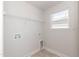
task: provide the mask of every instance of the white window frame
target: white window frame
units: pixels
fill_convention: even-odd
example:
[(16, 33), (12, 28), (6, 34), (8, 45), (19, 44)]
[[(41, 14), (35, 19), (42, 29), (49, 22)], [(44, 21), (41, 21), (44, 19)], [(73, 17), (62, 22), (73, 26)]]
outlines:
[[(61, 29), (59, 28), (68, 29), (69, 27), (69, 10), (65, 10), (61, 11), (57, 13), (52, 14), (51, 17), (51, 28), (54, 29)], [(64, 22), (66, 21), (67, 23), (53, 24), (57, 21), (62, 21), (60, 20), (65, 19)]]

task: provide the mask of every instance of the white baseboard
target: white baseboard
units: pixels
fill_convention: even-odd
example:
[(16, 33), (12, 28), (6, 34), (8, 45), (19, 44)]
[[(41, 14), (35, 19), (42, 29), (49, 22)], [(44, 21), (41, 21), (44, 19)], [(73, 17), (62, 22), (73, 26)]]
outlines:
[(39, 49), (36, 50), (31, 53), (31, 57), (32, 56), (41, 50)]
[(37, 53), (38, 52), (43, 49), (42, 47), (42, 49), (38, 49), (34, 51), (29, 54), (24, 56), (25, 57), (30, 57)]
[(64, 54), (54, 50), (44, 47), (46, 48), (43, 48), (50, 52), (55, 54), (60, 57), (68, 57), (68, 56)]
[(55, 50), (50, 49), (46, 47), (45, 47), (41, 49), (38, 49), (34, 51), (29, 54), (24, 56), (25, 57), (31, 57), (32, 56), (41, 50), (44, 49), (54, 54), (55, 54), (60, 57), (70, 57), (66, 55)]

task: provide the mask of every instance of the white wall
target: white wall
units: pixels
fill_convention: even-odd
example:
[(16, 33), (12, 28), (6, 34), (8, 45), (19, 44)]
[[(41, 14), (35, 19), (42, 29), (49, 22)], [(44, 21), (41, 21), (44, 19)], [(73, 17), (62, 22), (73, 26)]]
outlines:
[[(62, 57), (63, 55), (70, 56), (78, 56), (77, 53), (78, 52), (77, 49), (78, 48), (77, 41), (77, 28), (78, 22), (77, 24), (78, 18), (78, 6), (76, 2), (62, 2), (62, 3), (48, 9), (45, 13), (45, 18), (46, 16), (45, 21), (46, 21), (45, 24), (45, 33), (44, 31), (45, 35), (44, 38), (45, 36), (45, 48), (47, 48), (53, 51), (57, 51)], [(69, 9), (69, 21), (70, 25), (69, 23), (70, 27), (69, 29), (51, 29), (51, 23), (50, 19), (51, 21), (50, 16), (52, 14), (66, 9)]]
[[(20, 2), (15, 2), (15, 1), (13, 1), (11, 2), (9, 1), (9, 2), (7, 1), (4, 6), (5, 8), (4, 8), (4, 11), (6, 11), (7, 14), (15, 15), (15, 16), (24, 17), (24, 18), (30, 18), (30, 19), (34, 19), (34, 20), (43, 20), (41, 19), (42, 16), (41, 14), (42, 12), (39, 11), (40, 10), (34, 7), (26, 2), (20, 1)], [(6, 7), (6, 6), (8, 6)], [(38, 12), (39, 11), (39, 12)], [(36, 16), (37, 15), (37, 16)]]
[[(39, 40), (37, 40), (41, 38), (38, 35), (40, 32), (42, 36), (43, 34), (43, 30), (42, 28), (43, 24), (42, 20), (43, 22), (42, 16), (42, 14), (44, 18), (45, 17), (45, 21), (44, 28), (45, 26), (44, 30), (44, 34), (45, 48), (49, 48), (49, 49), (58, 51), (60, 54), (64, 54), (68, 56), (77, 56), (78, 49), (76, 48), (78, 48), (77, 35), (77, 24), (78, 26), (77, 19), (78, 21), (77, 17), (78, 19), (77, 15), (78, 11), (77, 6), (78, 8), (77, 3), (71, 2), (62, 2), (62, 3), (57, 5), (54, 7), (49, 8), (45, 13), (45, 16), (44, 16), (41, 11), (33, 6), (28, 4), (29, 3), (23, 2), (4, 2), (4, 10), (6, 14), (4, 17), (4, 56), (21, 56), (19, 57), (24, 56), (29, 56), (31, 52), (38, 50), (40, 48), (39, 45)], [(53, 13), (58, 12), (66, 9), (69, 9), (70, 10), (69, 14), (70, 12), (70, 20), (69, 18), (70, 22), (70, 28), (68, 29), (51, 29), (50, 26), (50, 20), (49, 16)], [(14, 40), (14, 37), (15, 33), (20, 33), (22, 37), (20, 38), (22, 39)]]
[[(15, 56), (21, 57), (26, 56), (30, 56), (32, 52), (38, 50), (40, 48), (39, 43), (40, 40), (38, 39), (43, 39), (37, 34), (41, 33), (42, 35), (42, 24), (43, 26), (42, 17), (42, 12), (36, 8), (31, 5), (27, 4), (29, 3), (23, 2), (15, 2), (11, 1), (13, 2), (4, 2), (4, 10), (6, 14), (4, 16), (4, 56), (7, 56), (12, 57), (10, 56), (14, 57), (13, 56), (17, 57)], [(19, 39), (14, 40), (16, 39), (14, 39), (15, 33), (19, 33), (21, 36), (21, 38)]]
[[(77, 31), (77, 41), (78, 45), (76, 46), (78, 46), (77, 50), (78, 52), (77, 53), (79, 57), (79, 21), (78, 19), (78, 23), (77, 26), (78, 24)], [(79, 1), (78, 3), (78, 13), (77, 11), (78, 15), (79, 15)], [(79, 16), (78, 17), (79, 20)]]

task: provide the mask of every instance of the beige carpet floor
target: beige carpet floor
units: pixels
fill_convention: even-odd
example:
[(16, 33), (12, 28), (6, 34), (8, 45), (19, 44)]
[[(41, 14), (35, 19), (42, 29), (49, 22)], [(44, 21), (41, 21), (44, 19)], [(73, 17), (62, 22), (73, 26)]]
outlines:
[(59, 57), (57, 55), (53, 54), (50, 52), (44, 49), (42, 49), (42, 50), (33, 55), (32, 57)]

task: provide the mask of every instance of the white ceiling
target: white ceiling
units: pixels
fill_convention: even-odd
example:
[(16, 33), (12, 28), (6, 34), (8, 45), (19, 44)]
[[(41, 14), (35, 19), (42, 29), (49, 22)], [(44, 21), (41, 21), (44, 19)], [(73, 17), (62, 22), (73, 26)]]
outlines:
[(52, 6), (54, 6), (62, 2), (60, 1), (29, 1), (27, 2), (35, 6), (36, 7), (40, 8), (42, 10), (46, 10)]

